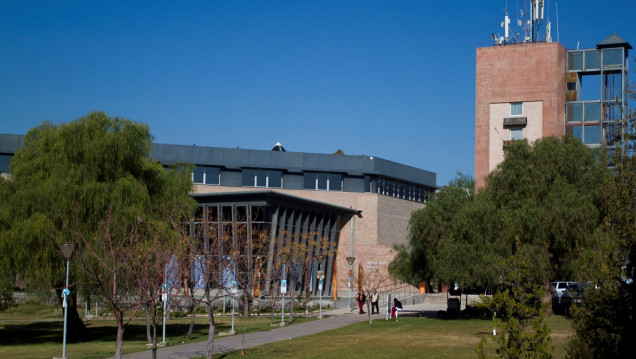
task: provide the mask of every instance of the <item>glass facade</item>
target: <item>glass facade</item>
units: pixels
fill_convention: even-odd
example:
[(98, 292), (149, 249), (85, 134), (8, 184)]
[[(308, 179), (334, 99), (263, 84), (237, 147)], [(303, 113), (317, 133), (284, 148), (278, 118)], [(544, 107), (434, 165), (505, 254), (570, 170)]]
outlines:
[(254, 169), (243, 169), (242, 174), (242, 185), (248, 187), (259, 187), (282, 188), (282, 171), (276, 170)]
[(376, 179), (377, 189), (376, 193), (383, 195), (417, 202), (426, 203), (428, 196), (428, 194), (433, 192), (433, 189), (388, 178), (378, 177)]
[(343, 176), (337, 173), (317, 172), (304, 172), (304, 189), (315, 190), (342, 191), (342, 182)]
[(204, 166), (196, 166), (194, 169), (192, 178), (194, 183), (197, 184), (220, 185), (220, 168), (216, 167)]

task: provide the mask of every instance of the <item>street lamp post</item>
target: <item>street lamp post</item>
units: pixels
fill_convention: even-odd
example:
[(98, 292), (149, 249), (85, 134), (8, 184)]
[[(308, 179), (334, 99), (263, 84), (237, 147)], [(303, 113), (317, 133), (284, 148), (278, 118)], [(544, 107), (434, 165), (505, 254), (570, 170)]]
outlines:
[(317, 258), (318, 262), (319, 284), (318, 288), (319, 294), (319, 319), (322, 319), (322, 298), (323, 282), (324, 274), (320, 269), (325, 256), (322, 253), (320, 256), (319, 254)]
[(281, 284), (282, 304), (281, 313), (282, 311), (281, 320), (281, 327), (285, 325), (284, 320), (285, 299), (285, 295), (287, 290), (286, 275), (286, 263), (290, 256), (290, 254), (288, 253), (284, 253), (279, 256), (281, 257), (280, 258), (282, 263), (282, 275)]
[(351, 256), (350, 257), (346, 257), (346, 259), (349, 265), (348, 288), (349, 286), (348, 305), (348, 311), (351, 312), (351, 290), (352, 282), (353, 268), (353, 264), (355, 260), (355, 257)]
[(73, 253), (74, 249), (73, 243), (61, 243), (61, 250), (63, 257), (67, 261), (66, 266), (66, 284), (62, 294), (63, 298), (64, 318), (63, 346), (63, 353), (62, 358), (66, 358), (66, 348), (67, 328), (68, 306), (68, 300), (67, 298), (71, 291), (68, 289), (69, 283), (70, 259)]

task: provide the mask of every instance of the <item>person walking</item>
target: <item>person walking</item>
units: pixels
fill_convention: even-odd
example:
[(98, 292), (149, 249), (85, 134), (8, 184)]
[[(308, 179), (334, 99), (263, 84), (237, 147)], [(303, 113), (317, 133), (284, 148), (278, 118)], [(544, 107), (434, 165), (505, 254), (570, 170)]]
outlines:
[(391, 311), (391, 318), (396, 318), (397, 316), (397, 312), (402, 310), (403, 309), (402, 304), (397, 298), (394, 298), (394, 304)]
[(366, 296), (363, 291), (360, 290), (356, 296), (356, 301), (358, 302), (359, 310), (359, 314), (363, 314), (365, 313), (363, 309), (363, 307), (366, 301)]
[(372, 314), (379, 314), (379, 295), (377, 292), (377, 290), (374, 290), (371, 296), (371, 302)]

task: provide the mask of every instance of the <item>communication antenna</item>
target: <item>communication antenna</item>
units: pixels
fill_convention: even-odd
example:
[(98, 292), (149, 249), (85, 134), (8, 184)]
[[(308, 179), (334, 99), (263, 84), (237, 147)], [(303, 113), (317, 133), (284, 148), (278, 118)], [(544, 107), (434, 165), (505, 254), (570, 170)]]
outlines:
[[(549, 18), (549, 3), (547, 4), (548, 8), (546, 17), (546, 0), (525, 0), (523, 8), (518, 10), (517, 27), (523, 29), (523, 38), (520, 39), (521, 34), (517, 32), (511, 36), (511, 30), (510, 26), (511, 20), (508, 12), (507, 1), (504, 9), (504, 18), (500, 25), (504, 31), (504, 36), (492, 34), (492, 39), (495, 45), (505, 45), (521, 41), (526, 42), (538, 42), (543, 41), (548, 42), (552, 42), (552, 35), (551, 22)], [(545, 30), (542, 30), (542, 26), (545, 22)], [(557, 24), (557, 37), (558, 35), (558, 22)], [(557, 14), (557, 22), (558, 20), (558, 12)]]

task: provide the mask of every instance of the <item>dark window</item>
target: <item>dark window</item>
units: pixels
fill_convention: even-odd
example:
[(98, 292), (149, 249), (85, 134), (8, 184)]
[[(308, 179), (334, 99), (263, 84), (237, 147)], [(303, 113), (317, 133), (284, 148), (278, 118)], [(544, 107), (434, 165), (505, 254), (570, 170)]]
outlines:
[(273, 187), (278, 188), (282, 187), (282, 171), (273, 170), (251, 169), (243, 169), (242, 174), (242, 185), (248, 187)]
[(265, 206), (257, 206), (253, 205), (252, 207), (251, 205), (251, 216), (252, 222), (264, 222), (265, 220)]
[(315, 190), (316, 188), (316, 173), (310, 172), (305, 172), (304, 175), (304, 189), (308, 189)]
[(326, 173), (317, 173), (317, 184), (316, 189), (321, 190), (327, 190), (328, 188), (327, 184), (328, 178), (328, 174)]
[(199, 184), (203, 184), (204, 182), (204, 180), (205, 168), (200, 166), (196, 166), (194, 170), (193, 177), (193, 182)]
[(212, 167), (206, 167), (205, 170), (206, 170), (205, 179), (205, 184), (214, 185), (219, 185), (220, 183), (220, 168)]
[(12, 156), (13, 155), (10, 155), (0, 154), (0, 173), (9, 173), (9, 166)]
[(197, 184), (207, 184), (216, 185), (220, 184), (219, 175), (220, 177), (220, 169), (215, 167), (201, 166), (195, 166), (193, 174), (193, 182)]
[(279, 188), (283, 187), (282, 186), (282, 171), (281, 171), (272, 170), (268, 171), (268, 187)]
[(304, 177), (304, 188), (307, 189), (319, 190), (342, 191), (342, 174), (319, 172), (305, 172)]
[(331, 191), (341, 191), (342, 189), (342, 175), (340, 174), (329, 174), (328, 185), (328, 189)]
[(258, 187), (267, 187), (267, 171), (263, 170), (256, 170), (255, 173), (255, 186)]

